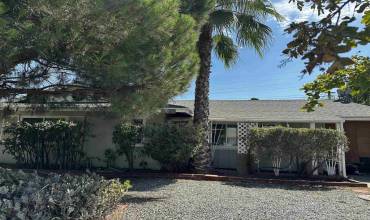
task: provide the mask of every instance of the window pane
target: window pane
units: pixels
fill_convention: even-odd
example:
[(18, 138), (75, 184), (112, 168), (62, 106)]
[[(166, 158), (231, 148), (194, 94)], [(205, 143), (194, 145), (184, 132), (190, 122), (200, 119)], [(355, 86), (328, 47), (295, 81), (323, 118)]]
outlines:
[(315, 126), (315, 128), (322, 128), (329, 129), (333, 129), (337, 128), (335, 126), (335, 124), (329, 123), (316, 123)]
[(294, 128), (310, 128), (310, 124), (308, 123), (289, 123), (289, 127)]
[(50, 118), (46, 117), (35, 118), (37, 117), (33, 118), (23, 118), (22, 121), (26, 122), (31, 123), (31, 124), (40, 122), (45, 121), (49, 121), (56, 122), (60, 120), (61, 120), (65, 121), (66, 119), (65, 118), (53, 117)]
[(237, 144), (237, 125), (228, 125), (226, 131), (226, 135), (227, 145), (229, 145), (236, 146)]
[(224, 124), (213, 124), (212, 127), (212, 145), (224, 145), (226, 141), (226, 125)]
[(315, 128), (321, 129), (319, 128), (325, 128), (325, 124), (323, 123), (317, 123), (315, 124)]
[(278, 122), (280, 123), (272, 122), (265, 122), (261, 123), (258, 123), (258, 127), (263, 127), (261, 128), (266, 127), (266, 128), (270, 127), (276, 127), (278, 126), (287, 127), (287, 123)]
[(326, 129), (336, 129), (336, 124), (332, 123), (326, 123), (325, 126)]
[(61, 121), (59, 120), (65, 121), (65, 119), (63, 118), (45, 118), (45, 121), (49, 121), (54, 122)]
[(36, 123), (44, 121), (43, 120), (43, 118), (23, 118), (23, 120), (22, 121), (32, 124)]

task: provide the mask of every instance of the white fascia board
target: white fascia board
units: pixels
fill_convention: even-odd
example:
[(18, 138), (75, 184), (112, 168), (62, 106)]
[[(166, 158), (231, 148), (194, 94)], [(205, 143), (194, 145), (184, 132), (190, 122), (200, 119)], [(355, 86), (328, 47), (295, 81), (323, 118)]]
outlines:
[(370, 117), (343, 117), (344, 121), (370, 121)]
[(226, 118), (211, 118), (208, 120), (216, 122), (250, 122), (254, 123), (261, 122), (274, 122), (278, 123), (282, 122), (293, 123), (341, 123), (346, 121), (343, 119), (326, 119), (322, 120), (312, 119), (313, 120), (307, 119), (301, 119), (303, 120), (295, 119), (274, 119), (255, 119), (257, 118), (251, 119), (244, 119)]

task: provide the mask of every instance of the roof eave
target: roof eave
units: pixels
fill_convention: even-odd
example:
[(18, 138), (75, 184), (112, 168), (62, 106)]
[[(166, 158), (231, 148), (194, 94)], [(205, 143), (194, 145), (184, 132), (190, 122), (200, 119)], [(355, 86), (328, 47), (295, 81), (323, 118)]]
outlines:
[(345, 120), (340, 118), (336, 119), (271, 119), (253, 118), (210, 118), (210, 121), (223, 122), (250, 122), (254, 123), (261, 122), (274, 122), (279, 123), (283, 122), (290, 123), (340, 123), (345, 122)]
[(346, 121), (370, 121), (370, 117), (344, 117), (342, 118)]

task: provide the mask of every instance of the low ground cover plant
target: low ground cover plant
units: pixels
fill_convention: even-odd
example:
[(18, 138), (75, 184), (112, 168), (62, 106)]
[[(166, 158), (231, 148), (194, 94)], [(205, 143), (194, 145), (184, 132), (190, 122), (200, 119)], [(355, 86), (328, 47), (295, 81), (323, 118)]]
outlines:
[(131, 186), (128, 181), (122, 183), (118, 180), (106, 180), (96, 174), (75, 176), (51, 174), (46, 177), (42, 177), (34, 173), (32, 174), (0, 168), (0, 219), (40, 220), (49, 219), (79, 219), (83, 220), (98, 219), (102, 219), (113, 211), (119, 204), (122, 198)]
[(326, 129), (287, 128), (281, 127), (275, 127), (273, 128), (254, 128), (250, 130), (246, 138), (246, 142), (250, 153), (256, 161), (270, 160), (273, 167), (274, 172), (278, 177), (283, 161), (289, 161), (288, 166), (294, 166), (299, 175), (310, 175), (320, 168), (324, 167), (329, 175), (335, 175), (335, 170), (338, 160), (338, 153), (348, 150), (348, 142), (344, 133), (336, 130)]

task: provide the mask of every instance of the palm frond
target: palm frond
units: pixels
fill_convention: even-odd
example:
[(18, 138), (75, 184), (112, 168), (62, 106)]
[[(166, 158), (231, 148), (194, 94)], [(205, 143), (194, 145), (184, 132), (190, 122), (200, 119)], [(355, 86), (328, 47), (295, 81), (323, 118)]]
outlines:
[(259, 21), (253, 16), (249, 15), (243, 15), (238, 15), (237, 18), (238, 20), (235, 26), (236, 40), (238, 45), (244, 47), (251, 47), (256, 50), (256, 51), (261, 57), (263, 53), (263, 49), (267, 47), (270, 41), (272, 35), (272, 31), (270, 27)]
[(209, 21), (213, 26), (216, 29), (222, 30), (223, 29), (228, 29), (232, 27), (235, 21), (234, 13), (231, 11), (221, 9), (217, 9), (211, 13), (209, 17)]
[(210, 17), (211, 23), (216, 31), (216, 34), (221, 35), (225, 35), (234, 39), (236, 45), (240, 47), (250, 47), (256, 50), (256, 51), (261, 57), (264, 49), (268, 46), (272, 35), (272, 31), (265, 23), (269, 17), (273, 18), (279, 21), (283, 20), (283, 18), (274, 8), (272, 4), (269, 0), (216, 0), (216, 8)]
[(222, 34), (218, 34), (213, 37), (213, 44), (215, 53), (219, 59), (223, 61), (226, 67), (229, 67), (233, 65), (236, 61), (238, 57), (238, 50), (237, 45), (235, 45), (233, 40), (232, 38)]
[(217, 0), (216, 9), (222, 9), (231, 11), (235, 14), (247, 14), (257, 16), (261, 19), (263, 18), (270, 17), (274, 18), (278, 21), (283, 21), (284, 17), (277, 12), (274, 7), (272, 3), (268, 0)]

